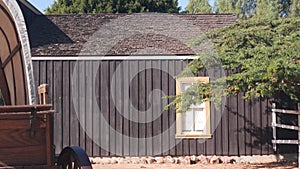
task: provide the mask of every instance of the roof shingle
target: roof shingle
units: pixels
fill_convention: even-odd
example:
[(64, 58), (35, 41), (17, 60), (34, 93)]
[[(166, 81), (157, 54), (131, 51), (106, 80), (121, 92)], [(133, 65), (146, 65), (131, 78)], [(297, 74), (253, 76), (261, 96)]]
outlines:
[(237, 19), (235, 15), (228, 14), (218, 15), (200, 15), (178, 14), (146, 13), (140, 13), (138, 14), (80, 14), (58, 15), (37, 15), (31, 25), (28, 25), (28, 30), (33, 56), (76, 56), (81, 55), (96, 56), (111, 55), (115, 56), (120, 55), (179, 55), (190, 55), (201, 51), (201, 47), (190, 47), (187, 45), (205, 31), (223, 27), (227, 25), (235, 23)]

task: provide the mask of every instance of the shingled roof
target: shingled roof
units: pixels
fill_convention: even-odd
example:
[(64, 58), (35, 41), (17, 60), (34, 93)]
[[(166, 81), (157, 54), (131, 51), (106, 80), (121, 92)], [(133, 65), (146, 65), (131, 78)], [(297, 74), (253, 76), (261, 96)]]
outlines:
[(236, 16), (231, 14), (213, 15), (166, 14), (158, 13), (140, 13), (138, 14), (81, 14), (59, 15), (38, 15), (27, 24), (32, 51), (32, 56), (99, 56), (108, 55), (112, 56), (143, 55), (192, 55), (200, 51), (199, 47), (189, 47), (188, 43), (194, 40), (206, 31), (222, 27), (237, 22)]

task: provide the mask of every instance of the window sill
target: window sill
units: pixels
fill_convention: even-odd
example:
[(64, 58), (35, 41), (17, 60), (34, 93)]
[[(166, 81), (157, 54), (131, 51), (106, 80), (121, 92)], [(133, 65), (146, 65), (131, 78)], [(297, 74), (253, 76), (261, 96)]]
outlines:
[(192, 134), (176, 134), (175, 137), (176, 139), (191, 138), (212, 138), (212, 135), (211, 134), (207, 135)]

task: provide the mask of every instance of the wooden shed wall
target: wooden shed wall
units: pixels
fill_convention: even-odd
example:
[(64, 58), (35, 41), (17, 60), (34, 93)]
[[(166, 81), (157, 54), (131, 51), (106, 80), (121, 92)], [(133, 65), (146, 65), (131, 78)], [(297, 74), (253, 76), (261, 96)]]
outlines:
[[(101, 137), (112, 152), (117, 152), (124, 156), (136, 156), (155, 155), (162, 150), (167, 148), (169, 150), (159, 155), (170, 155), (174, 156), (187, 155), (251, 155), (272, 154), (271, 143), (271, 114), (268, 110), (269, 105), (268, 100), (260, 100), (246, 101), (242, 100), (242, 95), (231, 97), (226, 99), (226, 109), (219, 124), (213, 134), (212, 138), (203, 143), (196, 139), (175, 139), (175, 131), (168, 131), (169, 137), (164, 140), (161, 137), (161, 143), (154, 140), (148, 140), (140, 139), (130, 143), (130, 140), (125, 136), (129, 136), (139, 138), (151, 137), (169, 129), (170, 126), (175, 123), (175, 114), (174, 110), (164, 111), (160, 117), (149, 123), (137, 123), (128, 120), (121, 115), (115, 107), (110, 96), (110, 83), (117, 66), (122, 62), (121, 72), (123, 79), (128, 79), (129, 71), (138, 70), (147, 65), (164, 68), (168, 70), (172, 73), (179, 74), (184, 68), (184, 62), (179, 60), (142, 60), (138, 61), (78, 61), (83, 69), (76, 72), (80, 80), (91, 82), (93, 80), (90, 75), (98, 69), (95, 83), (87, 83), (95, 86), (85, 85), (79, 85), (78, 92), (86, 96), (92, 95), (94, 92), (103, 115), (109, 122), (111, 127), (123, 134), (124, 138), (108, 133), (101, 133), (101, 128), (103, 125), (93, 118), (92, 112), (98, 104), (87, 99), (79, 98), (79, 104), (74, 105), (72, 95), (72, 74), (76, 65), (76, 61), (33, 61), (36, 84), (41, 84), (46, 83), (50, 85), (49, 91), (50, 100), (54, 105), (55, 109), (59, 112), (55, 117), (54, 134), (54, 143), (56, 146), (56, 153), (59, 153), (63, 147), (71, 145), (80, 146), (85, 149), (90, 156), (114, 156), (115, 154), (105, 150), (100, 147), (85, 133), (78, 120), (75, 111), (75, 105), (82, 112), (86, 122), (85, 128), (100, 129), (99, 133), (92, 136), (94, 138)], [(149, 95), (153, 89), (159, 89), (168, 95), (175, 95), (175, 80), (166, 73), (158, 70), (148, 70), (139, 73), (130, 84), (130, 96), (132, 104), (140, 110), (145, 110), (150, 106)], [(121, 92), (122, 97), (126, 87), (117, 83), (115, 87), (117, 92)], [(123, 109), (131, 109), (122, 98), (116, 98), (123, 104)], [(219, 112), (213, 106), (211, 109), (211, 116)], [(160, 107), (167, 101), (162, 99), (160, 103), (154, 107)], [(174, 147), (170, 146), (175, 140), (178, 144)]]

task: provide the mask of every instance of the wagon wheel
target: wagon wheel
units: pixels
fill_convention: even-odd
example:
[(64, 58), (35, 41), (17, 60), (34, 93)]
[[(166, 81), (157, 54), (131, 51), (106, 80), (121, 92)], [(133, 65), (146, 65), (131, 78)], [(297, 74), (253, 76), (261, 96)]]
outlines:
[(60, 168), (65, 169), (92, 169), (91, 163), (86, 153), (82, 148), (74, 146), (74, 147), (65, 147), (59, 156), (58, 161), (57, 163)]

